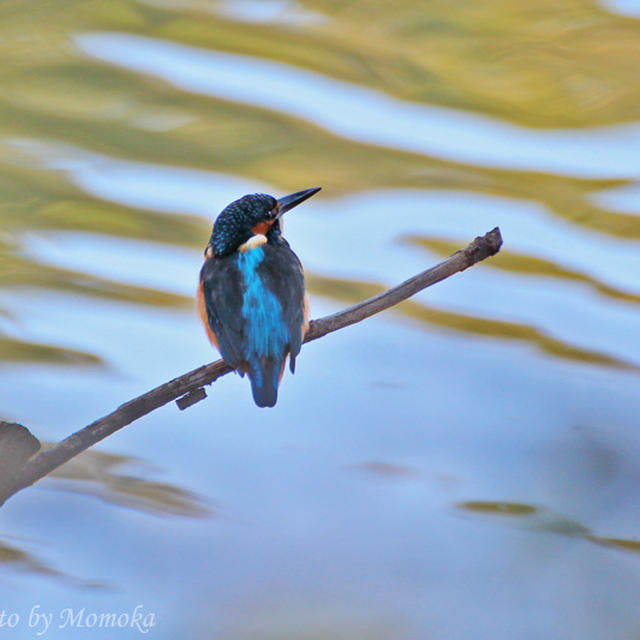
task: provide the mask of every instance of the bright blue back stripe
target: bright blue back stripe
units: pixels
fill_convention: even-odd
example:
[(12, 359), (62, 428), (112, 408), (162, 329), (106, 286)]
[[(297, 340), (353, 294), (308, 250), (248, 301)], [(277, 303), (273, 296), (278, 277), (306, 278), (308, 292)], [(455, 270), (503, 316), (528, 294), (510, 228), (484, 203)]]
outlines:
[[(243, 297), (242, 315), (246, 324), (247, 353), (245, 355), (248, 361), (256, 364), (260, 358), (267, 357), (279, 360), (282, 356), (289, 339), (288, 332), (283, 319), (281, 304), (273, 293), (262, 284), (257, 270), (264, 257), (264, 247), (258, 247), (238, 254), (238, 267), (244, 279), (246, 290)], [(261, 381), (256, 380), (257, 384), (261, 387)]]

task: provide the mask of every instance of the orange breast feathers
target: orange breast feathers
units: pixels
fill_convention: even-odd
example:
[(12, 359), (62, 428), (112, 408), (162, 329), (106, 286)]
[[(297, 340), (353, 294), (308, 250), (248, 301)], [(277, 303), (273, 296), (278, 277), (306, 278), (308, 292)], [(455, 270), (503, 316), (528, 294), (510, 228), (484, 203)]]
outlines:
[(219, 345), (215, 334), (211, 329), (209, 324), (202, 282), (200, 282), (198, 287), (197, 296), (197, 306), (198, 312), (208, 337), (210, 341), (219, 352)]

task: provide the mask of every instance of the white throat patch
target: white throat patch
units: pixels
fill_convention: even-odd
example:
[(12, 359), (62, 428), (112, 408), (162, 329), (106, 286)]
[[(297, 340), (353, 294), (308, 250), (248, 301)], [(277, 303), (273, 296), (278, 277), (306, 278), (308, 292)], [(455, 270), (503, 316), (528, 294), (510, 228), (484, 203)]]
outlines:
[(238, 248), (238, 251), (243, 252), (259, 247), (267, 243), (267, 239), (265, 235), (261, 234), (257, 234), (250, 238)]

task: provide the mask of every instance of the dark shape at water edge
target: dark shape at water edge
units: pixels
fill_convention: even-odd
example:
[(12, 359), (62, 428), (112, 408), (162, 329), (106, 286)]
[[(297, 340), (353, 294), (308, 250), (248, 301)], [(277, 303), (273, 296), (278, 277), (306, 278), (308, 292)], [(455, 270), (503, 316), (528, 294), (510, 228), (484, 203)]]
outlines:
[(40, 442), (27, 428), (20, 424), (0, 421), (0, 500), (13, 490), (16, 475), (28, 459), (38, 451), (41, 446)]

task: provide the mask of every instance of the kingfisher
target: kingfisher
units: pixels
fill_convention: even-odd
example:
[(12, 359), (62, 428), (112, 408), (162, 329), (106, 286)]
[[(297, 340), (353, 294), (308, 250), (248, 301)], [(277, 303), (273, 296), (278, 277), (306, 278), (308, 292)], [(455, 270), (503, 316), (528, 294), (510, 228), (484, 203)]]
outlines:
[(291, 373), (295, 372), (295, 362), (308, 327), (308, 301), (301, 262), (282, 235), (282, 215), (320, 191), (319, 186), (290, 194), (279, 199), (263, 193), (246, 195), (225, 207), (215, 220), (211, 236), (204, 253), (205, 260), (200, 273), (198, 292), (198, 311), (210, 341), (219, 351), (223, 359), (242, 376), (246, 373), (250, 380), (254, 402), (260, 407), (274, 407), (287, 356)]

